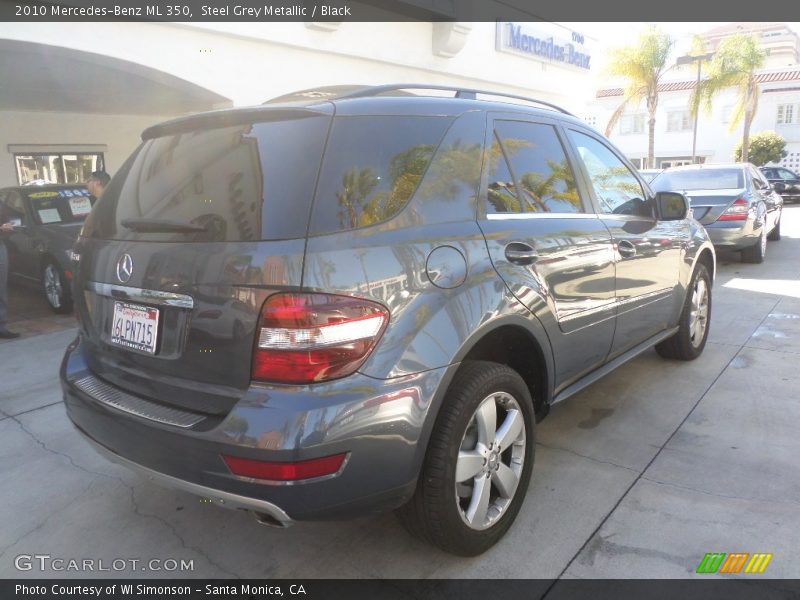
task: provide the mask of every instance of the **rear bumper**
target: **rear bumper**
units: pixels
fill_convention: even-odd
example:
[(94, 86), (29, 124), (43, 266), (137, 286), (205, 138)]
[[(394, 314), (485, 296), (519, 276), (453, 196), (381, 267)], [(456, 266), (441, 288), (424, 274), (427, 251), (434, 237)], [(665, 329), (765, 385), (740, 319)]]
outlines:
[(99, 454), (110, 461), (119, 464), (160, 485), (194, 494), (200, 497), (209, 499), (226, 508), (248, 510), (269, 515), (277, 522), (284, 526), (289, 526), (293, 521), (282, 509), (267, 501), (235, 494), (197, 484), (161, 473), (124, 458), (98, 443), (82, 430), (75, 427)]
[(731, 221), (715, 222), (704, 226), (714, 247), (738, 250), (751, 246), (759, 242), (764, 223), (763, 219), (758, 219), (751, 217), (742, 222)]
[[(251, 385), (227, 417), (206, 420), (188, 427), (168, 424), (124, 409), (107, 398), (74, 384), (91, 376), (83, 358), (80, 338), (68, 347), (61, 369), (62, 388), (69, 418), (103, 455), (161, 484), (214, 500), (223, 507), (240, 508), (268, 514), (282, 524), (290, 521), (348, 518), (395, 508), (406, 502), (414, 492), (432, 421), (427, 415), (438, 408), (440, 397), (457, 365), (390, 380), (377, 380), (358, 374), (341, 380), (309, 386), (279, 386)], [(269, 482), (232, 475), (221, 458), (222, 454), (258, 460), (294, 462), (338, 454), (347, 453), (346, 465), (335, 475), (294, 482)], [(130, 397), (130, 391), (119, 391)]]

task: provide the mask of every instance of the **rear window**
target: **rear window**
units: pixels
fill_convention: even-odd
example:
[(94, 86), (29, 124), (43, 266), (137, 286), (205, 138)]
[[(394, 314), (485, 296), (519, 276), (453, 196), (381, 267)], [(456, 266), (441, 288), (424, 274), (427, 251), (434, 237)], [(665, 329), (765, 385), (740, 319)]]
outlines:
[[(314, 115), (302, 118), (255, 123), (180, 133), (149, 140), (142, 144), (109, 184), (83, 231), (85, 236), (109, 239), (168, 241), (233, 241), (291, 239), (305, 236), (318, 171), (330, 121), (330, 117)], [(199, 231), (153, 231), (153, 227), (130, 228), (131, 222), (139, 220), (187, 224)]]
[(82, 223), (90, 212), (92, 208), (90, 194), (86, 189), (80, 188), (69, 188), (71, 189), (40, 191), (31, 191), (26, 194), (36, 220), (43, 225), (53, 225)]
[(741, 169), (705, 169), (701, 170), (674, 171), (676, 172), (665, 171), (650, 184), (657, 191), (682, 190), (707, 190), (730, 189), (742, 189), (744, 186), (743, 173)]
[(320, 178), (312, 219), (311, 231), (314, 235), (365, 227), (390, 219), (400, 212), (414, 193), (452, 119), (445, 117), (395, 116), (358, 116), (354, 117), (337, 117), (334, 122)]

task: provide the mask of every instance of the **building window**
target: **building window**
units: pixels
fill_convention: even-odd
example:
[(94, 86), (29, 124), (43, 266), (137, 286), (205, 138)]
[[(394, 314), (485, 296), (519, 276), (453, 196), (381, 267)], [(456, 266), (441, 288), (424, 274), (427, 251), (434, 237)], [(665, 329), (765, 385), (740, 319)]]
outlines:
[(692, 130), (692, 123), (690, 111), (686, 110), (682, 110), (678, 111), (671, 111), (667, 113), (667, 132), (673, 132)]
[(588, 116), (585, 118), (585, 122), (591, 127), (596, 128), (597, 126), (597, 117), (595, 116)]
[(630, 134), (642, 134), (644, 131), (644, 116), (643, 112), (638, 114), (630, 114), (621, 116), (619, 123), (619, 131), (621, 135)]
[[(665, 169), (673, 167), (688, 165), (692, 164), (692, 159), (688, 157), (686, 158), (678, 158), (658, 159), (658, 168)], [(705, 162), (704, 157), (698, 157), (697, 163), (701, 163)]]
[(800, 105), (790, 104), (782, 104), (777, 106), (777, 116), (776, 123), (779, 125), (798, 124), (798, 108)]
[(30, 184), (67, 183), (84, 183), (93, 171), (105, 170), (103, 153), (43, 153), (39, 154), (14, 154), (18, 183), (22, 185)]

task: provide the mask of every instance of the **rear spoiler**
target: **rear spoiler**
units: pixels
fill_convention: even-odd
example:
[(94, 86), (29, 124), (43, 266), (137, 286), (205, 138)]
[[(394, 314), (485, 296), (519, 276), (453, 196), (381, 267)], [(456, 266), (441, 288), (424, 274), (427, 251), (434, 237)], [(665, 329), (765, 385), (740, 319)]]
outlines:
[(143, 131), (141, 137), (143, 141), (165, 136), (178, 134), (208, 128), (219, 128), (258, 122), (297, 119), (319, 116), (332, 116), (334, 112), (333, 105), (317, 104), (314, 108), (296, 107), (276, 107), (260, 106), (244, 108), (224, 109), (202, 113), (174, 119), (157, 124), (147, 128)]

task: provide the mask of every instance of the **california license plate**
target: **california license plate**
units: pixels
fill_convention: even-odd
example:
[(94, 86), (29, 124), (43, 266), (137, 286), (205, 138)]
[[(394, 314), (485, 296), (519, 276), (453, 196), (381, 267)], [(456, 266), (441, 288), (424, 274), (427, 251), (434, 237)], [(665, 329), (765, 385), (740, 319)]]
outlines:
[(122, 302), (115, 302), (112, 323), (111, 342), (118, 345), (152, 354), (156, 352), (158, 336), (159, 310), (154, 308), (141, 305)]

